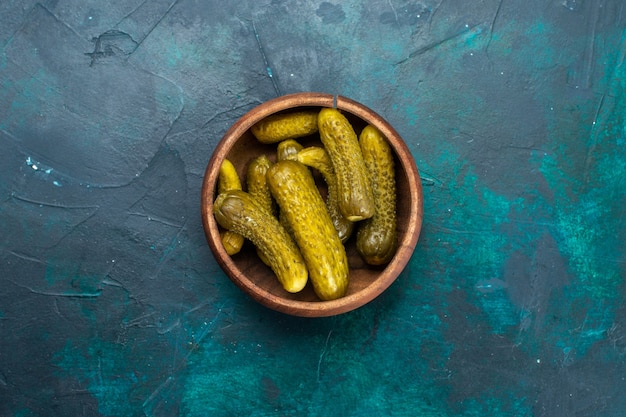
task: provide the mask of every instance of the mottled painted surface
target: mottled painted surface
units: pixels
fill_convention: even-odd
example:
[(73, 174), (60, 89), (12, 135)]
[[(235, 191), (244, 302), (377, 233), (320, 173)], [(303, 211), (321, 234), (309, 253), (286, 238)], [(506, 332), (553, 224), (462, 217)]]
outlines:
[[(626, 4), (620, 0), (451, 0), (340, 2), (314, 1), (139, 1), (11, 0), (0, 3), (0, 412), (1, 416), (365, 416), (617, 416), (626, 414), (626, 311), (624, 304), (626, 264)], [(284, 316), (253, 303), (230, 283), (213, 259), (201, 230), (199, 196), (202, 175), (213, 148), (230, 124), (252, 107), (276, 95), (299, 91), (338, 93), (362, 102), (388, 118), (409, 144), (423, 177), (425, 220), (417, 250), (401, 277), (384, 295), (357, 311), (332, 318), (309, 320)]]

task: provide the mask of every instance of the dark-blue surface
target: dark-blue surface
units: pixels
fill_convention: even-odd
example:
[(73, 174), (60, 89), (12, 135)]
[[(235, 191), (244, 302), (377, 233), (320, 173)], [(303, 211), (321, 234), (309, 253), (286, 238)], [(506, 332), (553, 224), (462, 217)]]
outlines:
[[(0, 415), (5, 416), (366, 416), (620, 416), (626, 414), (626, 312), (623, 301), (626, 270), (626, 4), (620, 0), (450, 0), (341, 2), (299, 1), (143, 1), (11, 0), (0, 3)], [(424, 189), (424, 223), (418, 247), (405, 271), (386, 293), (364, 308), (336, 317), (312, 320), (284, 316), (254, 303), (231, 284), (212, 257), (202, 231), (199, 203), (202, 177), (211, 152), (228, 127), (245, 112), (267, 99), (296, 91), (322, 91), (355, 99), (386, 117), (406, 141), (420, 168)]]

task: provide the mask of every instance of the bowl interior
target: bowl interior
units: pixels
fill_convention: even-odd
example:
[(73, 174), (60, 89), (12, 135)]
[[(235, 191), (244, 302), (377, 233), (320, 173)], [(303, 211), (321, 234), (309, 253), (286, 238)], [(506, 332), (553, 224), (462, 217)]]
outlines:
[[(253, 245), (247, 241), (239, 253), (230, 257), (223, 249), (219, 236), (219, 228), (212, 214), (212, 203), (216, 196), (217, 171), (225, 157), (234, 164), (241, 178), (245, 180), (245, 173), (249, 162), (259, 155), (266, 154), (271, 161), (276, 161), (277, 144), (265, 145), (256, 140), (249, 130), (251, 125), (266, 116), (265, 112), (244, 115), (227, 133), (213, 155), (208, 167), (203, 186), (202, 213), (206, 236), (217, 261), (234, 283), (256, 300), (266, 306), (285, 313), (302, 316), (328, 316), (352, 310), (372, 300), (390, 285), (408, 262), (415, 246), (421, 225), (422, 211), (422, 192), (418, 172), (410, 153), (397, 133), (383, 120), (368, 109), (348, 100), (344, 101), (337, 99), (336, 104), (348, 118), (358, 134), (369, 122), (379, 128), (387, 137), (394, 151), (396, 170), (397, 204), (397, 224), (399, 245), (397, 253), (390, 263), (381, 267), (366, 265), (356, 251), (355, 234), (345, 243), (350, 267), (349, 286), (346, 296), (334, 301), (320, 301), (314, 293), (310, 284), (302, 291), (293, 295), (284, 290), (269, 267), (260, 261)], [(318, 110), (323, 106), (329, 106), (328, 98), (335, 100), (334, 96), (325, 96), (323, 101), (305, 102), (286, 108), (275, 107), (272, 112), (287, 112), (308, 109)], [(317, 135), (297, 140), (304, 146), (321, 145)], [(325, 184), (319, 173), (316, 178), (322, 192), (325, 193)]]

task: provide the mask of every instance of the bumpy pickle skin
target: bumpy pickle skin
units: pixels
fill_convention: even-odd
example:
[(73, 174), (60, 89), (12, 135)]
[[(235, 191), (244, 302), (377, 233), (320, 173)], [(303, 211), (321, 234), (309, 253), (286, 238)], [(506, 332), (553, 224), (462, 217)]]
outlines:
[(347, 118), (337, 108), (325, 108), (320, 111), (318, 119), (320, 138), (332, 162), (337, 182), (337, 186), (339, 207), (344, 217), (351, 221), (358, 221), (373, 217), (375, 210), (373, 193), (356, 133)]
[(218, 195), (214, 203), (213, 212), (216, 220), (220, 226), (237, 233), (250, 240), (261, 252), (285, 290), (291, 293), (297, 293), (304, 288), (308, 280), (308, 272), (305, 261), (298, 247), (291, 237), (272, 214), (266, 210), (260, 202), (248, 193), (241, 190), (230, 190)]
[(295, 139), (313, 134), (318, 131), (318, 126), (317, 121), (318, 113), (314, 111), (300, 111), (298, 112), (274, 114), (266, 117), (252, 126), (251, 131), (259, 142), (267, 144), (276, 143), (288, 139)]
[[(247, 189), (248, 193), (258, 200), (268, 211), (274, 215), (276, 215), (276, 205), (270, 192), (266, 174), (272, 163), (266, 155), (260, 155), (252, 160), (249, 164), (247, 169), (246, 178)], [(266, 265), (270, 266), (270, 261), (265, 258), (263, 253), (257, 246), (256, 251), (258, 256)]]
[(255, 198), (257, 198), (273, 215), (276, 210), (275, 203), (271, 195), (266, 175), (272, 163), (266, 155), (260, 155), (251, 161), (247, 167), (246, 178), (247, 191)]
[[(229, 159), (225, 159), (220, 166), (218, 181), (218, 193), (230, 190), (242, 190), (242, 184), (235, 167)], [(220, 232), (221, 241), (227, 253), (232, 256), (238, 253), (244, 245), (245, 238), (239, 234), (228, 230)]]
[(355, 227), (355, 223), (345, 218), (341, 212), (339, 205), (337, 183), (332, 163), (325, 149), (317, 146), (312, 146), (303, 149), (296, 153), (292, 158), (320, 172), (327, 185), (327, 194), (326, 203), (328, 211), (341, 241), (345, 243), (350, 237)]
[(235, 167), (229, 159), (224, 159), (220, 167), (218, 179), (218, 194), (225, 191), (232, 190), (242, 190), (242, 184), (238, 174)]
[(273, 195), (292, 230), (294, 238), (306, 263), (314, 291), (321, 300), (334, 300), (345, 295), (348, 287), (349, 269), (347, 257), (345, 249), (336, 232), (332, 221), (310, 171), (306, 166), (296, 161), (284, 160), (274, 164), (268, 172), (268, 182)]
[[(295, 155), (304, 148), (299, 142), (294, 139), (286, 139), (277, 144), (277, 149), (276, 156), (278, 161), (287, 160), (295, 160)], [(279, 221), (286, 229), (293, 237), (293, 233), (291, 227), (288, 223), (283, 213), (279, 211)]]
[(364, 160), (371, 179), (376, 209), (374, 216), (359, 223), (356, 242), (357, 250), (366, 263), (373, 265), (385, 265), (391, 260), (397, 249), (397, 233), (395, 165), (392, 150), (385, 138), (375, 127), (369, 125), (364, 128), (359, 137), (361, 147)]

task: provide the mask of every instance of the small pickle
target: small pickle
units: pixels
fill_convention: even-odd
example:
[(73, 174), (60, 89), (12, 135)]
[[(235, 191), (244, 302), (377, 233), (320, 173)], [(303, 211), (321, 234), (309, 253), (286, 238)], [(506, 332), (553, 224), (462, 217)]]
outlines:
[[(218, 193), (230, 190), (242, 190), (242, 184), (235, 167), (230, 160), (225, 159), (220, 166), (218, 181)], [(243, 246), (245, 238), (237, 233), (228, 230), (220, 232), (220, 235), (222, 243), (227, 253), (231, 256), (238, 253)]]
[(395, 253), (397, 247), (396, 188), (394, 161), (392, 151), (384, 136), (375, 127), (368, 125), (362, 131), (359, 138), (364, 160), (371, 179), (376, 207), (376, 212), (372, 218), (363, 221), (358, 226), (356, 246), (359, 253), (366, 263), (373, 265), (382, 265), (388, 263)]
[(373, 217), (375, 210), (374, 197), (356, 133), (347, 118), (337, 108), (325, 108), (320, 111), (318, 118), (320, 138), (332, 162), (337, 182), (339, 208), (346, 219), (353, 221), (357, 221)]
[(247, 190), (252, 196), (256, 198), (273, 214), (275, 213), (276, 209), (267, 181), (266, 175), (272, 163), (266, 155), (260, 155), (251, 161), (248, 166), (246, 176)]
[(314, 291), (321, 300), (332, 300), (344, 296), (348, 287), (349, 266), (345, 249), (336, 232), (332, 221), (310, 171), (306, 166), (296, 161), (284, 160), (274, 164), (268, 171), (268, 182), (273, 195), (281, 211), (285, 216), (292, 229), (295, 240), (306, 263)]
[(301, 291), (305, 286), (308, 280), (308, 272), (306, 264), (298, 247), (291, 237), (272, 214), (267, 211), (259, 201), (246, 192), (239, 190), (231, 190), (218, 195), (214, 203), (213, 212), (217, 222), (223, 227), (244, 236), (262, 251), (264, 257), (286, 291), (293, 293)]
[(268, 116), (251, 127), (252, 132), (259, 142), (267, 144), (276, 143), (288, 139), (295, 139), (313, 134), (318, 131), (318, 125), (317, 123), (318, 113), (313, 111), (299, 111), (301, 112), (283, 113), (275, 114)]
[(224, 159), (220, 167), (218, 181), (218, 194), (225, 191), (232, 190), (242, 190), (242, 184), (236, 169), (232, 163), (229, 159)]
[(303, 149), (303, 147), (300, 143), (295, 140), (291, 139), (286, 140), (282, 141), (278, 144), (277, 149), (277, 160), (279, 161), (287, 159), (293, 160), (293, 156), (295, 156), (299, 151)]

